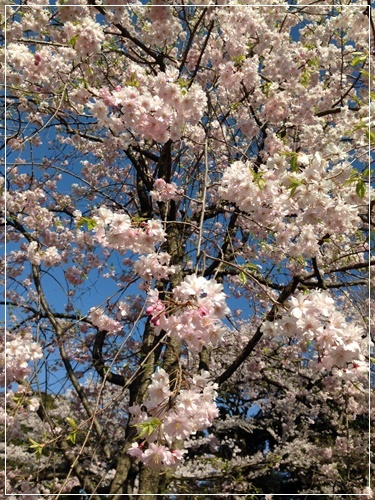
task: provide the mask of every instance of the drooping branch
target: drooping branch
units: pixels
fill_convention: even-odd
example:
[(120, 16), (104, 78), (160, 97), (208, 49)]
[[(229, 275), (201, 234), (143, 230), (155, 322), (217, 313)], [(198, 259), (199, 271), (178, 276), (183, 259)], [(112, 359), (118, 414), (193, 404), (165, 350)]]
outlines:
[(233, 239), (237, 231), (236, 224), (239, 215), (239, 211), (236, 209), (232, 214), (229, 221), (227, 228), (226, 234), (224, 238), (220, 253), (216, 259), (211, 259), (213, 260), (212, 264), (208, 266), (205, 270), (203, 275), (206, 277), (211, 276), (220, 266), (224, 261), (230, 261), (234, 256), (233, 252), (229, 250)]
[(264, 320), (258, 327), (255, 333), (238, 356), (227, 368), (222, 374), (217, 377), (215, 381), (220, 385), (221, 385), (231, 377), (235, 372), (246, 360), (252, 352), (262, 337), (263, 335), (261, 328), (264, 321), (273, 322), (276, 318), (280, 307), (295, 291), (300, 281), (300, 276), (295, 276), (289, 284), (282, 291), (277, 299), (277, 304), (274, 304), (270, 311), (267, 314)]
[[(93, 500), (99, 500), (102, 498), (95, 493), (97, 489), (95, 485), (87, 475), (86, 470), (77, 460), (74, 452), (64, 438), (57, 437), (56, 442), (56, 446), (62, 451), (63, 455), (70, 467), (70, 472), (64, 474), (63, 479), (65, 479), (73, 473), (78, 478), (82, 488), (88, 493)], [(56, 426), (46, 410), (43, 404), (41, 404), (36, 412), (42, 422), (48, 422), (50, 429), (54, 431)]]
[[(103, 430), (98, 420), (92, 410), (91, 405), (87, 398), (84, 391), (79, 382), (70, 362), (69, 357), (62, 342), (60, 341), (59, 346), (60, 355), (70, 380), (88, 416), (93, 421), (94, 427), (102, 443), (103, 450), (107, 458), (110, 458), (111, 453), (105, 439)], [(32, 272), (35, 285), (41, 305), (45, 312), (47, 317), (54, 328), (57, 338), (61, 340), (64, 333), (71, 327), (61, 326), (51, 310), (46, 299), (45, 294), (42, 288), (39, 270), (38, 266), (32, 264)]]
[(100, 331), (95, 335), (95, 339), (93, 349), (93, 365), (99, 375), (103, 378), (105, 377), (108, 382), (123, 387), (126, 385), (126, 380), (124, 376), (111, 372), (109, 368), (107, 368), (103, 360), (102, 351), (104, 343), (107, 333), (106, 331)]
[[(195, 24), (192, 29), (189, 30), (189, 38), (186, 45), (184, 52), (182, 56), (179, 69), (180, 75), (181, 75), (183, 70), (185, 69), (185, 65), (187, 57), (194, 40), (195, 35), (197, 31), (200, 26), (203, 19), (206, 14), (207, 8), (203, 8), (200, 16)], [(185, 21), (187, 24), (188, 25), (188, 21)]]
[(317, 283), (319, 287), (319, 288), (323, 289), (325, 288), (325, 284), (322, 277), (319, 269), (318, 266), (316, 257), (313, 257), (312, 260), (313, 267), (315, 275), (317, 279)]

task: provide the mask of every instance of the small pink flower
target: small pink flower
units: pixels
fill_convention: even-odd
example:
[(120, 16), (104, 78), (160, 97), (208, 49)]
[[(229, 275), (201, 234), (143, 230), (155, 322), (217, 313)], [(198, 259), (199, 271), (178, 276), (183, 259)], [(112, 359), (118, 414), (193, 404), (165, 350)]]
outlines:
[(158, 470), (162, 469), (164, 465), (170, 461), (170, 452), (167, 447), (153, 443), (150, 443), (148, 449), (143, 453), (142, 461), (152, 469), (154, 470)]
[(200, 307), (199, 307), (198, 311), (200, 315), (201, 316), (203, 317), (208, 315), (209, 314), (209, 310), (206, 307), (202, 306)]
[(133, 442), (131, 446), (128, 450), (127, 453), (132, 456), (138, 459), (139, 460), (141, 460), (142, 456), (143, 456), (142, 445), (139, 445), (136, 441), (134, 444)]

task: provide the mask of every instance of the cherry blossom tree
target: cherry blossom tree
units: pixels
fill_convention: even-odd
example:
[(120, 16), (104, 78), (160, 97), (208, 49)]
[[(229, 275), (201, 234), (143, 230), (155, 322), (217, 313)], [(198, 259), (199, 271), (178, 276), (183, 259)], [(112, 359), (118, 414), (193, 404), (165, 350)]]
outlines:
[(372, 199), (371, 154), (375, 136), (371, 69), (375, 28), (368, 1), (274, 1), (271, 5), (230, 0), (183, 2), (59, 0), (52, 6), (44, 0), (3, 5), (6, 139), (6, 175), (2, 177), (7, 229), (7, 325), (4, 333), (3, 380), (6, 390), (6, 468), (2, 490), (11, 495), (59, 498), (76, 491), (90, 498), (156, 498), (155, 495), (236, 494), (238, 498), (271, 494), (369, 495), (369, 315), (368, 278)]

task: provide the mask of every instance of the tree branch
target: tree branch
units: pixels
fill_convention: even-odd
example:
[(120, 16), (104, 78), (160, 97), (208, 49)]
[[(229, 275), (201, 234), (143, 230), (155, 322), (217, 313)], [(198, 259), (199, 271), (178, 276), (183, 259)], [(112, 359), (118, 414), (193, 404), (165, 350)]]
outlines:
[(295, 291), (300, 281), (300, 276), (295, 276), (289, 284), (282, 291), (277, 300), (277, 304), (274, 304), (273, 306), (257, 329), (255, 333), (243, 350), (227, 369), (222, 374), (216, 378), (215, 382), (221, 385), (232, 376), (235, 371), (240, 367), (249, 356), (263, 336), (263, 332), (261, 331), (261, 327), (265, 321), (273, 322), (276, 318), (279, 308)]
[(126, 383), (126, 379), (122, 375), (116, 374), (110, 371), (105, 365), (102, 355), (102, 351), (105, 339), (107, 332), (103, 331), (99, 331), (95, 337), (93, 352), (93, 365), (100, 376), (103, 378), (105, 377), (107, 381), (116, 385), (123, 387), (125, 387)]

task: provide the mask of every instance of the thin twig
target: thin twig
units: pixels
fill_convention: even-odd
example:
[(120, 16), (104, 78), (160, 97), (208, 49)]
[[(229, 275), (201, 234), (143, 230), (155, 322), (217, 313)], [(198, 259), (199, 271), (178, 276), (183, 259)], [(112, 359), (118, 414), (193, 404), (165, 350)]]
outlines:
[(205, 171), (203, 183), (202, 201), (202, 205), (200, 218), (199, 233), (197, 248), (196, 267), (195, 272), (198, 273), (198, 268), (199, 262), (201, 255), (201, 247), (203, 235), (203, 228), (205, 212), (206, 200), (207, 189), (208, 181), (208, 138), (206, 137), (204, 149), (204, 153)]

